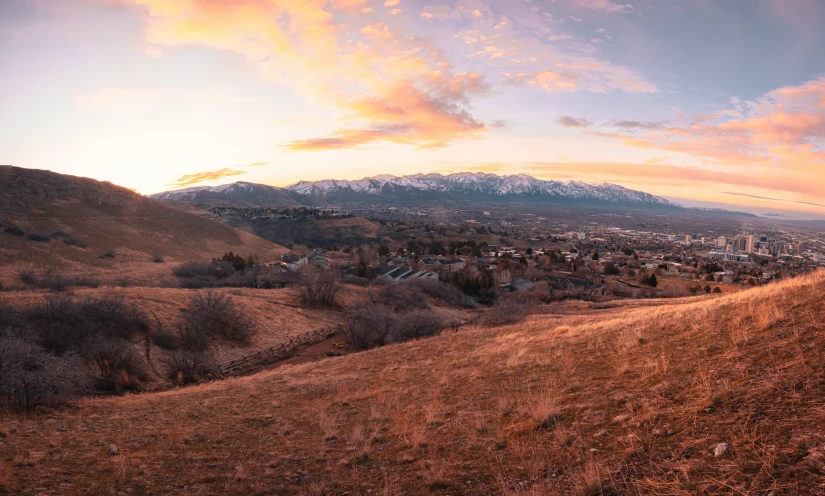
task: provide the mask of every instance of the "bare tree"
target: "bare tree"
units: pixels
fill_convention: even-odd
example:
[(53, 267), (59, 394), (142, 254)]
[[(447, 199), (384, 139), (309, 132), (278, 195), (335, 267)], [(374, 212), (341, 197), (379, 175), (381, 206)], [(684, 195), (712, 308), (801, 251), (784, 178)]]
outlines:
[(0, 338), (0, 400), (0, 406), (7, 406), (24, 410), (30, 410), (38, 406), (56, 407), (68, 401), (87, 386), (87, 378), (80, 372), (82, 368), (76, 356), (67, 354), (59, 357), (50, 354), (38, 345), (21, 338), (7, 336)]
[[(207, 339), (206, 343), (198, 340), (198, 345), (191, 347), (195, 349), (203, 349), (208, 344), (208, 340), (211, 336), (220, 335), (230, 340), (240, 342), (248, 342), (255, 331), (254, 322), (243, 311), (230, 296), (214, 291), (209, 291), (205, 293), (199, 293), (192, 296), (187, 307), (185, 320), (179, 329), (183, 338), (195, 338), (196, 334)], [(193, 345), (197, 341), (191, 341)]]
[(208, 354), (189, 350), (176, 350), (169, 353), (164, 360), (167, 370), (169, 378), (179, 384), (188, 384), (198, 382), (215, 368), (212, 359)]
[(338, 307), (338, 295), (341, 289), (340, 278), (336, 272), (312, 266), (302, 266), (300, 273), (299, 288), (301, 304), (306, 307)]

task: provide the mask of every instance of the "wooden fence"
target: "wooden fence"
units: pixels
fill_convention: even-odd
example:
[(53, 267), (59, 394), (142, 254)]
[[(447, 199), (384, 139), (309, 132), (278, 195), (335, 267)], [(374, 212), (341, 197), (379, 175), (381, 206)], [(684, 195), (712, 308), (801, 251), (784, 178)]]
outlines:
[(244, 356), (239, 358), (221, 363), (217, 365), (217, 371), (220, 375), (225, 376), (235, 373), (246, 371), (274, 363), (293, 356), (296, 349), (302, 346), (319, 341), (324, 338), (337, 332), (330, 328), (322, 328), (317, 330), (307, 332), (294, 337), (288, 341)]

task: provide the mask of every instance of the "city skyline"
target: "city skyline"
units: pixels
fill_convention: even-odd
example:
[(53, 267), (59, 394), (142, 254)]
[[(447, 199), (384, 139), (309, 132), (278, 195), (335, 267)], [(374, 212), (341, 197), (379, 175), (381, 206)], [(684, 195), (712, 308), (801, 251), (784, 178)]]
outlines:
[(812, 0), (756, 1), (747, 5), (706, 0), (676, 2), (589, 0), (424, 2), (416, 0), (216, 1), (107, 0), (11, 0), (0, 7), (0, 65), (6, 70), (0, 100), (6, 118), (0, 125), (0, 162), (109, 180), (144, 193), (240, 180), (283, 186), (302, 180), (353, 179), (380, 174), (445, 173), (471, 171), (530, 175), (543, 179), (609, 182), (671, 198), (776, 211), (801, 211), (825, 215), (825, 56), (822, 52), (825, 6)]

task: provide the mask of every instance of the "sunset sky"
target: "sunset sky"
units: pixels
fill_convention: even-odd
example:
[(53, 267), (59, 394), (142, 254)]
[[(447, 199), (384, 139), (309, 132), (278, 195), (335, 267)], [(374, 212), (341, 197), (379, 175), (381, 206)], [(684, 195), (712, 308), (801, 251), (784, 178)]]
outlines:
[(525, 173), (544, 179), (610, 182), (673, 198), (825, 214), (825, 3), (820, 0), (502, 0), (441, 2), (433, 0), (1, 0), (0, 5), (0, 163), (93, 177), (148, 193), (194, 185), (211, 185), (241, 180), (283, 186), (302, 180), (353, 179), (379, 174), (480, 171), (502, 174)]

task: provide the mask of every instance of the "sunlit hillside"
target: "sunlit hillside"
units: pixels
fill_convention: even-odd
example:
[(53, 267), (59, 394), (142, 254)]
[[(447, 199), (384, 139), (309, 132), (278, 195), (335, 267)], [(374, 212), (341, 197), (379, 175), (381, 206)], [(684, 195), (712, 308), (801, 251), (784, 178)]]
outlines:
[(822, 318), (825, 313), (825, 275), (817, 274), (735, 294), (690, 299), (574, 306), (564, 315), (541, 315), (515, 326), (489, 329), (467, 328), (426, 339), (302, 365), (288, 365), (250, 376), (158, 393), (82, 401), (76, 408), (21, 416), (3, 412), (0, 423), (0, 483), (8, 494), (458, 494), (811, 494), (821, 492), (825, 462), (825, 416)]

